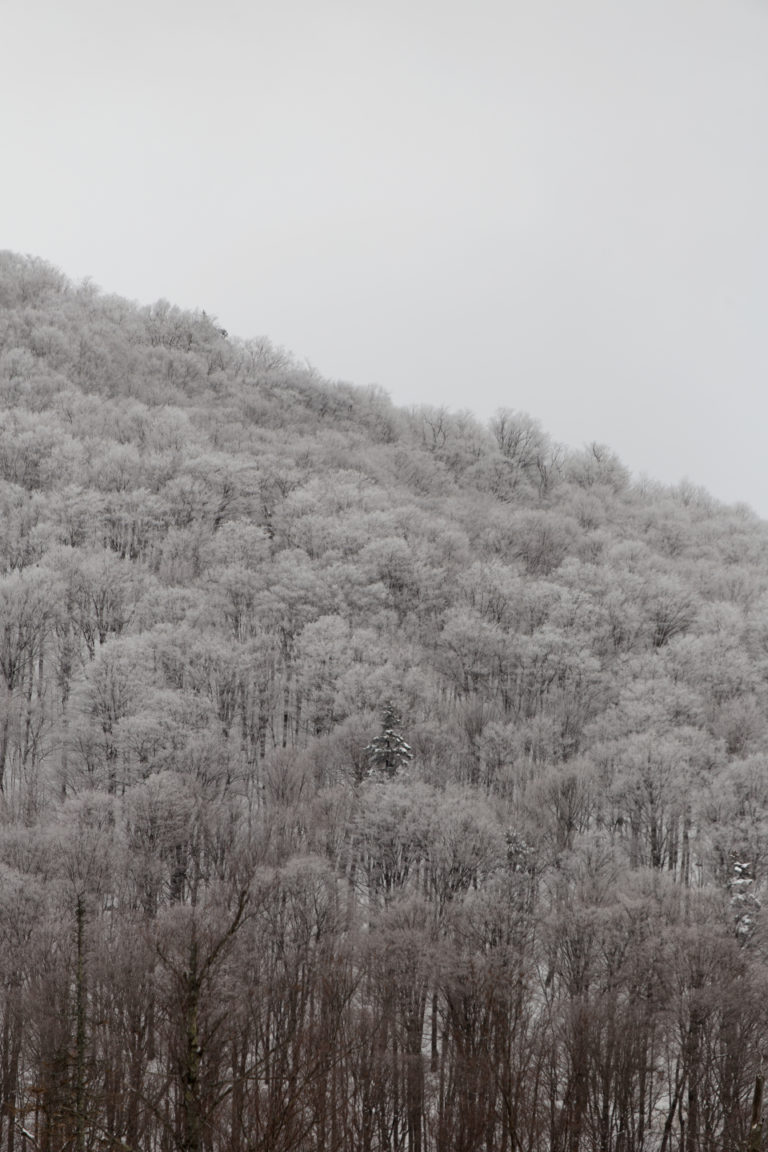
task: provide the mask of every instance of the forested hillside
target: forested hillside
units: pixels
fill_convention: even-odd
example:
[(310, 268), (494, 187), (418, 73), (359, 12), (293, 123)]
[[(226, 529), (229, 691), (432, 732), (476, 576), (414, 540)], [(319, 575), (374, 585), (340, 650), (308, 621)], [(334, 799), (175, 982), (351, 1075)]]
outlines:
[(0, 273), (0, 1151), (26, 1152), (717, 1152), (764, 1146), (750, 1128), (753, 1090), (768, 1043), (768, 938), (760, 905), (768, 864), (768, 528), (745, 507), (722, 507), (698, 489), (637, 485), (607, 448), (563, 451), (514, 402), (485, 427), (466, 414), (396, 409), (380, 391), (330, 383), (268, 342), (230, 338), (212, 318), (161, 303), (147, 309), (70, 282), (43, 262), (2, 253)]

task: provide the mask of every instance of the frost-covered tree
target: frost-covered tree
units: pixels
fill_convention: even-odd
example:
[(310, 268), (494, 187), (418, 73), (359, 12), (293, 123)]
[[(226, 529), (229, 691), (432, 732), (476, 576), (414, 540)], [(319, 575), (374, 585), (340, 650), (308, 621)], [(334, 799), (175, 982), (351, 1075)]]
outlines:
[(465, 413), (397, 411), (382, 394), (326, 381), (265, 341), (226, 340), (211, 318), (161, 302), (148, 310), (71, 285), (46, 264), (0, 255), (0, 1152), (143, 1148), (155, 1152), (441, 1152), (493, 1147), (494, 1152), (664, 1152), (753, 1147), (750, 1104), (768, 1030), (765, 892), (768, 861), (768, 525), (688, 489), (636, 483), (608, 449), (558, 450), (530, 416), (504, 409), (487, 428)]

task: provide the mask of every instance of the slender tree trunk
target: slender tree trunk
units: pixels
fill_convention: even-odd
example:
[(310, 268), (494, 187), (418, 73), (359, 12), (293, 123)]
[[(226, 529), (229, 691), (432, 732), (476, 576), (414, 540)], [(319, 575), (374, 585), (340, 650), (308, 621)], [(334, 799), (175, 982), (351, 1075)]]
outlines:
[[(0, 1109), (0, 1147), (7, 1148), (7, 1152), (14, 1152), (15, 1134), (15, 1122), (18, 1094), (19, 1074), (22, 1040), (22, 1023), (18, 1007), (15, 1001), (15, 994), (6, 997), (2, 1045), (2, 1109)], [(3, 1133), (7, 1122), (7, 1138)]]
[(761, 1152), (762, 1146), (762, 1132), (763, 1128), (762, 1115), (762, 1105), (764, 1078), (762, 1072), (756, 1076), (753, 1099), (748, 1148), (748, 1152)]
[(698, 1152), (699, 1144), (699, 1076), (700, 1054), (700, 1034), (701, 1024), (698, 1013), (694, 1008), (692, 1012), (687, 1048), (688, 1077), (687, 1112), (687, 1135), (685, 1145), (685, 1152)]
[(685, 887), (689, 887), (690, 883), (690, 836), (689, 838), (691, 820), (690, 809), (686, 808), (683, 822), (682, 843), (681, 880)]
[[(7, 758), (9, 740), (10, 718), (7, 711), (2, 726), (2, 731), (0, 734), (0, 794), (5, 791), (5, 773)], [(10, 709), (11, 696), (10, 692), (6, 692), (6, 707)]]
[(182, 1138), (180, 1144), (181, 1152), (202, 1152), (202, 1135), (200, 1085), (200, 1059), (201, 1053), (199, 1039), (200, 982), (198, 970), (198, 942), (193, 939), (190, 946), (189, 970), (185, 978), (184, 1024), (185, 1028), (182, 1075)]
[(430, 1071), (435, 1074), (438, 1069), (438, 994), (435, 990), (432, 995), (431, 1008), (431, 1054)]
[(290, 711), (291, 693), (292, 671), (290, 663), (286, 660), (285, 665), (285, 680), (283, 690), (282, 738), (281, 743), (283, 749), (287, 748), (289, 740), (290, 728)]
[(421, 1046), (422, 1034), (421, 1019), (410, 1025), (407, 1031), (405, 1060), (406, 1104), (409, 1152), (421, 1152), (424, 1103), (424, 1073)]
[(85, 1152), (85, 1086), (87, 1027), (86, 1013), (87, 1007), (86, 999), (87, 995), (85, 955), (85, 922), (86, 914), (84, 897), (79, 895), (76, 904), (76, 972), (75, 995), (76, 1028), (75, 1047), (75, 1152)]
[(676, 1084), (675, 1089), (664, 1126), (660, 1148), (660, 1152), (666, 1152), (669, 1142), (676, 1112), (685, 1081), (684, 1075)]

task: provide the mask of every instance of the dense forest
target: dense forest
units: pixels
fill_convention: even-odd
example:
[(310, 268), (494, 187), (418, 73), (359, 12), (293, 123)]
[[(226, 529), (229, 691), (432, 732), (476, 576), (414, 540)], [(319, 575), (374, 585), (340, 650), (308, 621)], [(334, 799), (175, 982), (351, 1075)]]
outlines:
[(745, 507), (723, 507), (698, 488), (637, 483), (606, 447), (565, 451), (511, 401), (487, 426), (465, 413), (394, 407), (382, 391), (329, 382), (265, 339), (236, 340), (203, 312), (137, 305), (70, 282), (49, 264), (0, 254), (0, 1152), (726, 1152), (764, 1147), (753, 1096), (768, 1049), (768, 937), (761, 906), (768, 865), (768, 526)]

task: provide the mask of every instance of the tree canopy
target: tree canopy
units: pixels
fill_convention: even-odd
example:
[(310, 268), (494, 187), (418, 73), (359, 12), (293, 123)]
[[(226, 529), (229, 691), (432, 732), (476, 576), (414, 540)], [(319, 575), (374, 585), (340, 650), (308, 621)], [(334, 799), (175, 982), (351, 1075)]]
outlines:
[(504, 407), (487, 428), (464, 412), (395, 408), (381, 391), (328, 381), (267, 340), (228, 337), (216, 318), (161, 302), (145, 308), (73, 283), (43, 261), (0, 253), (0, 1135), (0, 1152), (589, 1152), (713, 1152), (756, 1145), (752, 1098), (765, 1056), (768, 943), (762, 908), (768, 875), (768, 527), (744, 506), (723, 507), (698, 488), (637, 483), (604, 445), (564, 450), (529, 415)]

